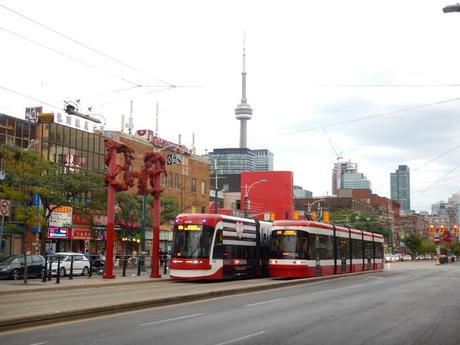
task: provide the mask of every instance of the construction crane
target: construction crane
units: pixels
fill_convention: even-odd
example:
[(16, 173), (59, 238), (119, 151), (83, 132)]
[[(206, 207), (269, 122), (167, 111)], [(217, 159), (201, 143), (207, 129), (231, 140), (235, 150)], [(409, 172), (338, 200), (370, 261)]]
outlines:
[(325, 134), (332, 149), (333, 150), (336, 157), (337, 163), (342, 159), (343, 159), (342, 153), (344, 152), (340, 151), (340, 153), (338, 153), (333, 144), (326, 130), (327, 129), (323, 129), (324, 134)]

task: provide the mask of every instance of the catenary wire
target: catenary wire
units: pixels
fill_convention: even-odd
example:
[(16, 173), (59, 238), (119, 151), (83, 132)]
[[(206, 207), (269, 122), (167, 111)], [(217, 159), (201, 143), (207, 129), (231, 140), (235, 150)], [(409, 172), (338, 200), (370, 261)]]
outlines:
[(430, 103), (417, 106), (410, 107), (404, 108), (398, 110), (381, 113), (359, 117), (353, 119), (345, 120), (317, 126), (296, 130), (287, 132), (264, 137), (259, 137), (250, 141), (258, 141), (270, 139), (300, 133), (322, 129), (346, 124), (368, 120), (383, 117), (416, 110), (422, 109), (434, 106), (452, 102), (460, 101), (460, 97), (455, 97), (457, 98), (453, 98)]
[(11, 12), (39, 26), (71, 41), (83, 47), (104, 57), (125, 67), (131, 70), (149, 77), (154, 80), (158, 81), (172, 88), (177, 86), (158, 78), (151, 75), (139, 69), (127, 64), (120, 60), (110, 56), (107, 54), (100, 51), (77, 40), (54, 29), (33, 19), (14, 10), (0, 3), (0, 6), (6, 10)]
[(103, 72), (123, 81), (134, 85), (138, 87), (143, 87), (138, 83), (134, 82), (95, 65), (93, 65), (73, 56), (67, 54), (51, 47), (45, 45), (41, 43), (22, 35), (15, 32), (9, 30), (1, 26), (0, 29), (10, 34), (32, 43), (56, 53), (61, 55), (67, 58), (78, 62), (101, 72)]
[(62, 110), (62, 107), (58, 107), (52, 104), (45, 102), (44, 101), (31, 96), (25, 94), (11, 89), (0, 85), (0, 89), (2, 89), (20, 96), (36, 101), (40, 103), (56, 109), (61, 110)]

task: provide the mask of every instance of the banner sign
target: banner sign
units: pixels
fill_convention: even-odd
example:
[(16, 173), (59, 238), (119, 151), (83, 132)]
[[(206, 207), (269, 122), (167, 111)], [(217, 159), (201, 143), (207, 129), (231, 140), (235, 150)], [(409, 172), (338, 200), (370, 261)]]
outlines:
[(64, 228), (68, 228), (72, 227), (72, 207), (62, 206), (57, 207), (53, 209), (55, 206), (51, 206), (52, 212), (51, 211), (51, 216), (49, 218), (49, 226), (52, 227)]

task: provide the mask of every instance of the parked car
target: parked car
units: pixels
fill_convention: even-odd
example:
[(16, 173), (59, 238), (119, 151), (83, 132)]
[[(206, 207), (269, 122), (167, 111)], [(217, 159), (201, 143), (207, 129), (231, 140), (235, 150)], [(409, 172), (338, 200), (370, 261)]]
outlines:
[(392, 255), (390, 254), (384, 254), (384, 258), (385, 262), (391, 262), (392, 260)]
[(57, 252), (52, 258), (51, 271), (52, 275), (56, 275), (58, 268), (58, 261), (60, 258), (59, 269), (59, 275), (64, 276), (70, 274), (72, 263), (72, 257), (73, 259), (73, 267), (72, 274), (88, 275), (90, 264), (88, 259), (84, 255), (80, 253), (62, 252)]
[[(14, 255), (4, 258), (0, 263), (0, 277), (9, 278), (15, 280), (19, 279), (24, 276), (24, 255)], [(44, 273), (45, 260), (43, 256), (39, 255), (27, 255), (27, 267), (28, 277), (42, 277)]]
[(402, 261), (412, 261), (413, 259), (411, 255), (407, 254), (403, 256), (402, 257)]
[(416, 260), (424, 260), (425, 258), (425, 256), (423, 255), (417, 255), (416, 258)]

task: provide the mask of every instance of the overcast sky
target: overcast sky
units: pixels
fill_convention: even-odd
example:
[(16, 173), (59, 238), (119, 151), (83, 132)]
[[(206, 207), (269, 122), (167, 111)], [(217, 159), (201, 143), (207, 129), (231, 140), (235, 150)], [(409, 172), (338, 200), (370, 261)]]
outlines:
[[(202, 154), (215, 148), (239, 147), (239, 124), (233, 111), (241, 98), (241, 80), (243, 33), (246, 32), (247, 64), (247, 98), (254, 111), (248, 126), (248, 146), (253, 149), (266, 148), (274, 153), (275, 169), (294, 171), (294, 182), (317, 195), (331, 194), (331, 173), (336, 157), (334, 150), (348, 160), (358, 163), (359, 170), (371, 181), (373, 192), (390, 197), (390, 173), (403, 163), (411, 168), (411, 207), (417, 211), (430, 210), (431, 204), (447, 198), (459, 190), (460, 164), (460, 68), (460, 13), (443, 14), (442, 7), (456, 2), (447, 0), (284, 1), (88, 1), (0, 1), (0, 112), (23, 118), (25, 107), (43, 104), (45, 112), (62, 110), (65, 100), (81, 100), (80, 110), (84, 112), (89, 107), (106, 118), (106, 129), (121, 130), (121, 114), (129, 115), (129, 100), (134, 100), (134, 129), (155, 129), (155, 103), (159, 103), (159, 136), (176, 143), (181, 133), (183, 144), (191, 145), (194, 132), (197, 152)], [(20, 16), (27, 17), (102, 53), (105, 57)], [(180, 86), (168, 89), (167, 84)]]

